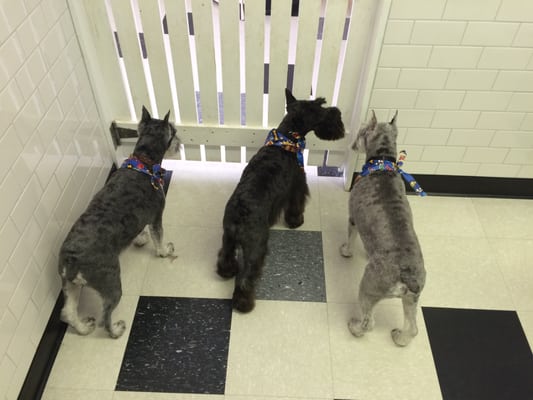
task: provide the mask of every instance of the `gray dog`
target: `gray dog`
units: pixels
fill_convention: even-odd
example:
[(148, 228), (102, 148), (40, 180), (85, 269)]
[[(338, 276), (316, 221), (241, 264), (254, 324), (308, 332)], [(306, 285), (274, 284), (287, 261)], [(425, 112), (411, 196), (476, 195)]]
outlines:
[(354, 150), (366, 151), (367, 160), (362, 173), (357, 177), (351, 192), (349, 204), (350, 213), (347, 242), (342, 245), (340, 251), (344, 257), (351, 257), (353, 242), (359, 233), (369, 259), (359, 287), (359, 319), (352, 319), (349, 323), (349, 328), (352, 334), (358, 337), (371, 330), (373, 326), (372, 311), (377, 302), (385, 298), (398, 297), (402, 299), (404, 314), (404, 329), (394, 329), (391, 333), (393, 341), (399, 346), (406, 346), (417, 335), (416, 316), (418, 300), (425, 283), (426, 274), (421, 249), (413, 226), (411, 209), (407, 200), (402, 176), (407, 175), (396, 164), (396, 141), (397, 137), (396, 114), (390, 123), (378, 123), (374, 112), (371, 121), (359, 131), (353, 146)]
[(175, 153), (179, 144), (174, 126), (168, 121), (169, 112), (163, 120), (152, 119), (148, 111), (143, 107), (141, 120), (138, 126), (139, 137), (133, 153), (111, 177), (106, 184), (93, 198), (85, 211), (74, 224), (61, 247), (59, 257), (59, 273), (62, 279), (62, 287), (65, 303), (61, 313), (61, 319), (70, 325), (81, 335), (87, 335), (95, 329), (95, 319), (91, 317), (80, 320), (77, 311), (81, 287), (86, 285), (96, 290), (103, 299), (103, 325), (113, 339), (120, 337), (125, 330), (125, 323), (121, 320), (112, 324), (111, 315), (122, 295), (120, 275), (119, 253), (133, 241), (140, 247), (148, 241), (148, 236), (144, 228), (148, 226), (158, 255), (162, 257), (172, 256), (174, 249), (173, 243), (162, 244), (163, 231), (162, 226), (162, 217), (165, 201), (163, 186), (164, 171), (159, 164), (168, 148)]

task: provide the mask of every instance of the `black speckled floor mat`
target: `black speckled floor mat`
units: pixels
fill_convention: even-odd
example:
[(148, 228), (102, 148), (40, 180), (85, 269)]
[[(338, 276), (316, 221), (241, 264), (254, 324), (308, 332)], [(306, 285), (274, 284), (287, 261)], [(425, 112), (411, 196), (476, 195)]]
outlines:
[(115, 390), (128, 391), (219, 394), (224, 394), (231, 322), (231, 300), (188, 298), (153, 297), (141, 296), (139, 301)]
[(256, 293), (257, 299), (264, 300), (295, 301), (326, 302), (326, 296), (323, 253), (321, 232), (313, 231), (271, 230), (269, 240), (269, 251)]

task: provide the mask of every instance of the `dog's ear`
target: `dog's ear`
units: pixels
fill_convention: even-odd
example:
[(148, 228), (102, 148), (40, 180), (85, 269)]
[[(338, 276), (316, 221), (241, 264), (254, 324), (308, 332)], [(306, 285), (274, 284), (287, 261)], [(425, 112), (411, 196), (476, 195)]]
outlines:
[(146, 122), (150, 120), (151, 120), (151, 116), (147, 109), (146, 109), (144, 105), (142, 107), (142, 115), (141, 122)]
[(167, 123), (168, 123), (169, 118), (170, 114), (170, 109), (165, 116), (164, 118), (164, 122)]
[(286, 102), (287, 106), (297, 101), (297, 100), (293, 95), (291, 91), (287, 88), (285, 90)]
[(377, 125), (377, 120), (374, 109), (373, 111), (372, 109), (372, 115), (371, 119), (368, 124), (368, 129), (372, 130), (376, 130), (375, 129)]
[(397, 114), (398, 116), (398, 111), (397, 109), (391, 121), (390, 122), (391, 125), (395, 125), (396, 124)]

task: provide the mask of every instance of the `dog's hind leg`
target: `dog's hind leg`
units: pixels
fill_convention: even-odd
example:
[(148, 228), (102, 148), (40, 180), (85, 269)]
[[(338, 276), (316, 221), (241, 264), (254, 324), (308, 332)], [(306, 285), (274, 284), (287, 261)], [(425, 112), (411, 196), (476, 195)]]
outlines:
[(391, 331), (392, 338), (395, 344), (399, 346), (407, 346), (418, 333), (416, 321), (417, 307), (419, 295), (412, 292), (408, 292), (402, 296), (402, 301), (404, 313), (404, 324), (403, 329), (395, 329)]
[(340, 250), (340, 254), (344, 257), (353, 257), (353, 250), (354, 244), (358, 235), (357, 227), (356, 227), (354, 219), (350, 216), (348, 223), (348, 233), (347, 237), (346, 242), (341, 245)]
[(239, 263), (239, 270), (236, 277), (232, 302), (235, 309), (244, 313), (249, 312), (255, 307), (255, 289), (256, 283), (261, 273), (267, 250), (268, 230), (265, 238), (243, 243), (243, 250), (242, 258)]
[(163, 247), (162, 241), (163, 237), (162, 216), (161, 212), (156, 218), (156, 220), (151, 224), (149, 226), (150, 233), (153, 241), (156, 248), (156, 254), (161, 257), (173, 257), (174, 249), (174, 244), (171, 242), (166, 243)]
[(120, 320), (114, 323), (112, 321), (112, 313), (120, 301), (122, 294), (120, 275), (120, 267), (117, 260), (117, 265), (102, 275), (101, 280), (96, 284), (92, 286), (100, 295), (103, 301), (103, 308), (102, 321), (105, 328), (108, 332), (111, 338), (119, 338), (124, 333), (126, 326), (124, 321)]
[(359, 303), (358, 318), (353, 318), (349, 321), (348, 326), (349, 330), (354, 336), (359, 337), (363, 336), (367, 331), (371, 331), (374, 327), (373, 308), (381, 298), (374, 296), (370, 296), (366, 294), (359, 294)]
[(359, 294), (358, 296), (359, 302), (356, 317), (351, 320), (348, 325), (350, 332), (357, 337), (363, 336), (365, 332), (372, 330), (374, 325), (373, 312), (374, 307), (383, 297), (376, 290), (377, 288), (372, 284), (375, 282), (375, 278), (372, 274), (370, 266), (369, 264), (365, 269), (365, 271), (359, 287)]
[(70, 325), (79, 335), (86, 335), (94, 331), (96, 325), (94, 317), (87, 317), (82, 320), (79, 318), (78, 309), (79, 300), (82, 286), (78, 284), (71, 282), (64, 278), (63, 279), (63, 285), (62, 289), (64, 296), (64, 305), (60, 317), (62, 321)]
[(223, 278), (229, 278), (234, 277), (237, 273), (239, 268), (237, 258), (238, 257), (242, 258), (242, 248), (238, 249), (239, 254), (237, 254), (236, 244), (234, 234), (229, 228), (224, 230), (222, 242), (222, 247), (219, 251), (217, 261), (217, 274)]

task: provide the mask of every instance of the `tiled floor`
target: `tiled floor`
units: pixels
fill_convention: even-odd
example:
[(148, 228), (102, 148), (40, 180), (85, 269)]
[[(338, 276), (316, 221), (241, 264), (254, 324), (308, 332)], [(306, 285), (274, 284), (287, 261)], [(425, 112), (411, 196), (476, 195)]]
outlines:
[[(215, 273), (215, 262), (222, 235), (221, 221), (225, 204), (239, 178), (242, 166), (177, 162), (170, 162), (165, 166), (173, 171), (164, 218), (166, 238), (174, 242), (178, 258), (172, 261), (155, 257), (149, 248), (129, 248), (121, 257), (124, 296), (113, 316), (127, 321), (127, 332), (118, 340), (109, 339), (101, 329), (84, 338), (68, 330), (48, 381), (44, 400), (148, 400), (246, 400), (351, 399), (356, 400), (409, 399), (533, 399), (533, 359), (529, 343), (533, 343), (533, 201), (409, 196), (428, 271), (427, 284), (421, 299), (422, 309), (419, 314), (419, 334), (407, 349), (394, 346), (389, 331), (403, 322), (400, 300), (388, 300), (377, 305), (375, 330), (360, 339), (352, 336), (347, 329), (365, 260), (361, 246), (352, 260), (342, 258), (337, 251), (345, 236), (348, 193), (343, 190), (341, 178), (317, 177), (314, 167), (307, 170), (311, 196), (302, 228), (291, 231), (278, 224), (271, 233), (270, 252), (254, 311), (246, 315), (231, 312), (230, 301), (234, 282), (221, 280)], [(96, 313), (99, 300), (87, 289), (82, 298), (82, 313)]]

